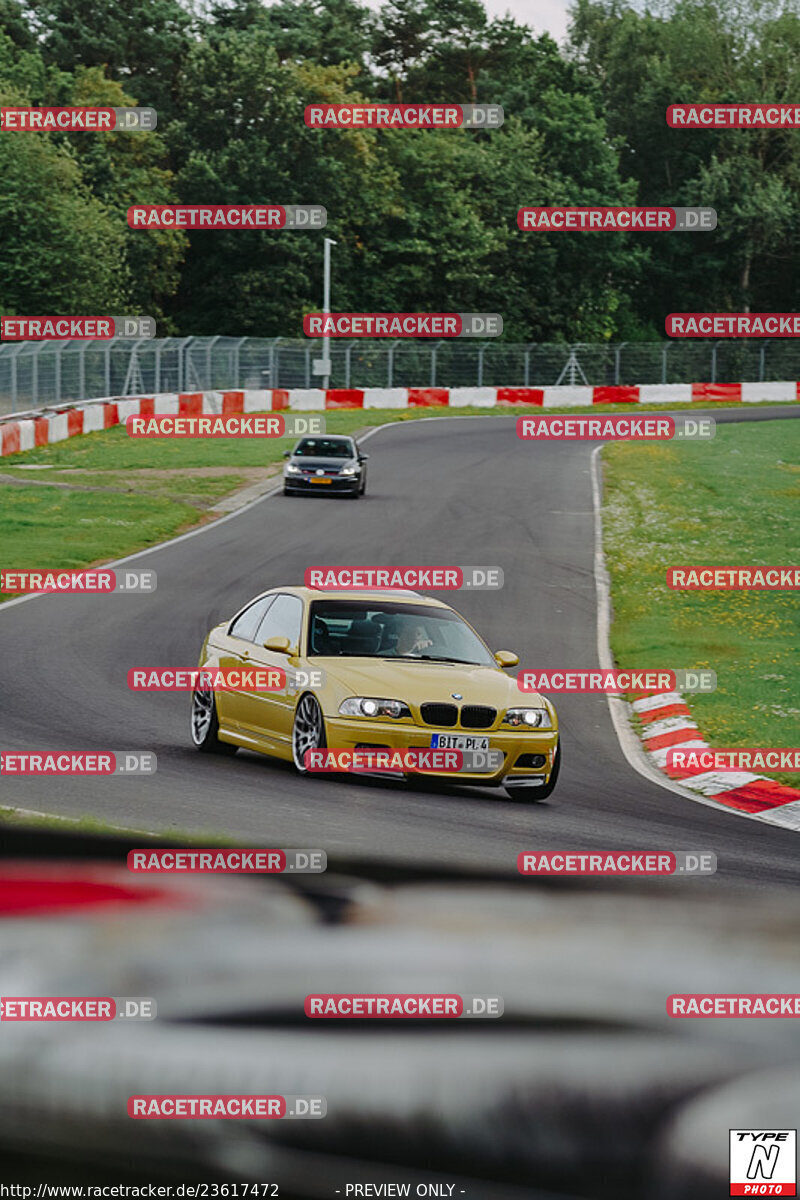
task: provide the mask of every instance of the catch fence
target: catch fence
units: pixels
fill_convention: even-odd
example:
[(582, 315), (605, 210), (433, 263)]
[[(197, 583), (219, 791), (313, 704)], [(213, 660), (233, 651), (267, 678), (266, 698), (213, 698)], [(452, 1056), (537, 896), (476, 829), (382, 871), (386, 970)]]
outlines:
[[(543, 387), (561, 384), (597, 386), (711, 382), (800, 380), (800, 349), (792, 339), (671, 341), (592, 344), (541, 343), (515, 344), (499, 341), (358, 339), (329, 341), (330, 387)], [(221, 336), (100, 341), (49, 341), (0, 344), (0, 413), (18, 412), (93, 397), (256, 388), (313, 388), (323, 385), (319, 371), (323, 348), (320, 340)]]

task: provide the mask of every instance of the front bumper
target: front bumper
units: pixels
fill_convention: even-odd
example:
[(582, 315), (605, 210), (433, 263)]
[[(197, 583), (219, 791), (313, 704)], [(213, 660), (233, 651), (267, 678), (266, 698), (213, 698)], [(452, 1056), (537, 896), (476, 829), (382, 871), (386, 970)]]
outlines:
[[(441, 729), (404, 722), (391, 723), (387, 720), (370, 721), (366, 718), (347, 718), (338, 716), (325, 718), (328, 749), (354, 749), (359, 746), (402, 750), (407, 748), (424, 749), (430, 748), (432, 734), (439, 732), (488, 737), (490, 750), (500, 750), (504, 756), (501, 768), (494, 772), (470, 772), (464, 771), (436, 774), (425, 772), (425, 777), (456, 782), (478, 783), (487, 786), (498, 786), (506, 781), (521, 782), (525, 779), (548, 779), (552, 768), (559, 737), (558, 729), (526, 730), (479, 730)], [(541, 767), (519, 766), (517, 761), (524, 755), (544, 755), (546, 761)]]
[(329, 483), (313, 483), (312, 477), (292, 476), (283, 475), (284, 490), (301, 493), (350, 493), (359, 491), (361, 480), (361, 475), (340, 477), (332, 476)]

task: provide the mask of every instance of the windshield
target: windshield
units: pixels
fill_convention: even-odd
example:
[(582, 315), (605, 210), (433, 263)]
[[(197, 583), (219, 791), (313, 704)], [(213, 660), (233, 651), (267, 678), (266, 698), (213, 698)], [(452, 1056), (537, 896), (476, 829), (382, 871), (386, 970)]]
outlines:
[(469, 626), (452, 610), (391, 601), (367, 601), (317, 600), (312, 603), (310, 613), (309, 655), (412, 659), (496, 666), (493, 656)]
[(348, 458), (355, 456), (353, 443), (348, 440), (324, 438), (303, 438), (293, 452), (294, 456), (305, 457)]

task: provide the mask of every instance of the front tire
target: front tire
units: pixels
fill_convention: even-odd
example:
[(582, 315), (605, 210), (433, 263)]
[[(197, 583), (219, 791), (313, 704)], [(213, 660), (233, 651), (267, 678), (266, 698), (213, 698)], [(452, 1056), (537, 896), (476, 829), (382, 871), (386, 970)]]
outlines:
[(219, 739), (219, 723), (214, 692), (209, 689), (196, 689), (192, 696), (191, 717), (191, 733), (193, 744), (200, 752), (232, 755), (236, 753), (238, 747), (229, 743), (223, 742)]
[(318, 702), (312, 694), (306, 692), (301, 698), (296, 708), (292, 732), (292, 752), (294, 764), (298, 772), (302, 774), (309, 773), (304, 761), (304, 754), (309, 750), (326, 748), (327, 744), (325, 725), (323, 715)]
[(526, 803), (537, 803), (545, 800), (551, 795), (557, 783), (560, 771), (561, 759), (561, 740), (559, 736), (559, 741), (552, 770), (547, 783), (540, 788), (534, 788), (510, 784), (504, 785), (506, 793), (512, 801)]

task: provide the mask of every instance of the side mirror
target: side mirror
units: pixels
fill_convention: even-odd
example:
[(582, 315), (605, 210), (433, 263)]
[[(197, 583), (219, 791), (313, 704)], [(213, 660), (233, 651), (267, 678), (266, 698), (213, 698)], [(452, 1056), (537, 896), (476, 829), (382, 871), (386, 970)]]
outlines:
[(290, 648), (290, 640), (285, 636), (277, 636), (267, 639), (263, 644), (265, 649), (277, 653), (289, 654)]
[(285, 450), (283, 454), (284, 459), (285, 458), (290, 458), (292, 454), (292, 450)]
[(358, 461), (363, 463), (363, 462), (367, 461), (369, 455), (359, 453), (358, 457)]
[(500, 650), (494, 653), (495, 662), (502, 668), (509, 668), (519, 664), (519, 656), (513, 652), (505, 650)]

